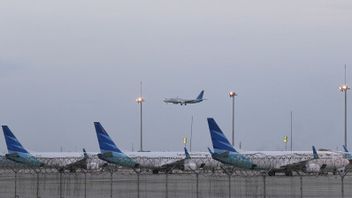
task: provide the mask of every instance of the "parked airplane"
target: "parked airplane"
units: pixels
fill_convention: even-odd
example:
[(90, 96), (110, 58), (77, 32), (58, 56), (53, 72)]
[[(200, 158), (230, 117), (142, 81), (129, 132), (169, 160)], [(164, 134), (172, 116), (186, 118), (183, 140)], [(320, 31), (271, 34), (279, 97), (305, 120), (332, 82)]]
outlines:
[(135, 168), (139, 167), (139, 163), (138, 163), (129, 157), (120, 150), (113, 141), (99, 122), (94, 122), (94, 124), (100, 149), (101, 153), (98, 154), (99, 159), (100, 159), (107, 162), (126, 167)]
[(239, 153), (230, 143), (213, 118), (208, 118), (208, 123), (212, 142), (214, 150), (213, 153), (209, 148), (212, 158), (222, 163), (236, 167), (246, 169), (253, 169), (266, 171), (271, 176), (275, 175), (276, 172), (284, 172), (288, 176), (292, 175), (292, 172), (318, 173), (325, 172), (331, 172), (335, 173), (338, 171), (344, 171), (345, 167), (350, 163), (343, 156), (333, 152), (325, 152), (323, 157), (319, 157), (313, 145), (313, 156), (306, 153), (294, 152), (289, 153), (285, 152), (271, 152), (271, 154), (267, 154), (255, 152), (256, 153)]
[(185, 157), (175, 152), (134, 152), (127, 154), (123, 153), (116, 145), (99, 122), (94, 123), (96, 131), (101, 152), (98, 155), (99, 159), (114, 164), (121, 166), (132, 168), (139, 168), (150, 169), (155, 174), (161, 171), (165, 172), (169, 172), (175, 169), (184, 170), (194, 170), (198, 168), (202, 168), (204, 165), (204, 163), (197, 163), (197, 161), (192, 159), (186, 148), (184, 148), (185, 153)]
[[(62, 153), (42, 153), (32, 154), (27, 151), (21, 144), (9, 128), (8, 126), (4, 125), (2, 127), (4, 134), (7, 147), (9, 153), (5, 155), (5, 159), (7, 159), (24, 166), (33, 167), (41, 167), (54, 168), (60, 171), (70, 170), (68, 171), (73, 172), (79, 169), (87, 169), (87, 164), (88, 156), (83, 148), (84, 154), (84, 159), (75, 160), (79, 157), (74, 154), (62, 156)], [(67, 158), (69, 157), (74, 158), (73, 162), (69, 161), (66, 163), (59, 159)], [(1, 161), (0, 166), (4, 165), (5, 166), (16, 166), (16, 164), (11, 164)], [(51, 161), (49, 163), (43, 163)]]
[(44, 164), (26, 150), (17, 139), (8, 127), (9, 126), (3, 125), (2, 127), (4, 134), (7, 147), (9, 153), (5, 155), (5, 158), (13, 161), (19, 163), (27, 165), (36, 167), (40, 167), (44, 166)]
[(206, 99), (203, 99), (204, 91), (205, 90), (202, 90), (199, 95), (198, 95), (196, 99), (184, 99), (176, 97), (177, 98), (165, 98), (163, 101), (166, 103), (178, 104), (183, 105), (192, 104), (201, 102)]

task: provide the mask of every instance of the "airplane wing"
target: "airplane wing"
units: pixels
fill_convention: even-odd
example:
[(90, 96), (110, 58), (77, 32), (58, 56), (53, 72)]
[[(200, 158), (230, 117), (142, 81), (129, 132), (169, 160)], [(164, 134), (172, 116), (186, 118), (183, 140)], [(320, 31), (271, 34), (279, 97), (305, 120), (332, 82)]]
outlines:
[(177, 169), (183, 170), (184, 169), (184, 165), (185, 159), (181, 159), (181, 160), (174, 161), (169, 163), (164, 163), (166, 164), (161, 165), (160, 170), (163, 171), (168, 171), (172, 170)]
[(304, 170), (304, 169), (306, 165), (311, 159), (307, 160), (301, 161), (295, 163), (284, 165), (279, 168), (282, 169), (293, 171), (300, 171)]
[[(283, 169), (293, 171), (304, 171), (306, 167), (306, 166), (310, 161), (319, 159), (319, 156), (314, 146), (312, 146), (313, 154), (313, 158), (289, 164), (281, 166), (280, 168)], [(321, 171), (325, 169), (326, 168), (326, 164), (323, 164), (320, 168)]]
[(162, 165), (160, 170), (169, 171), (175, 169), (185, 170), (185, 161), (191, 159), (190, 155), (186, 147), (184, 147), (185, 157), (185, 158), (178, 160), (167, 163), (166, 163)]
[(87, 170), (87, 161), (89, 157), (84, 148), (83, 150), (84, 156), (83, 158), (79, 160), (66, 165), (59, 168), (61, 170), (59, 171), (69, 170), (70, 172), (74, 172), (78, 169), (82, 169)]

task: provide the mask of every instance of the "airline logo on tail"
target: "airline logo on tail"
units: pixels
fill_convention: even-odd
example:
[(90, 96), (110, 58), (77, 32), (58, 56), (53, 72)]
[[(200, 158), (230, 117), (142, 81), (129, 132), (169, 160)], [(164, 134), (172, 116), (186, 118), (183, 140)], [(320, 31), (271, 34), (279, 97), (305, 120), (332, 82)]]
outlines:
[(103, 127), (99, 122), (94, 122), (94, 124), (100, 149), (101, 153), (108, 152), (113, 152), (122, 153), (120, 149), (118, 149), (116, 145), (107, 133)]
[(253, 169), (257, 166), (256, 165), (252, 163), (250, 159), (243, 155), (237, 152), (236, 150), (230, 143), (226, 137), (213, 118), (209, 118), (207, 119), (208, 121), (209, 129), (213, 146), (214, 152), (213, 152), (208, 147), (208, 149), (211, 154), (212, 158), (225, 164), (232, 165), (236, 167), (248, 169)]
[(28, 151), (24, 148), (11, 131), (8, 126), (4, 125), (5, 126), (2, 126), (8, 151), (9, 154), (16, 153), (27, 153), (28, 155)]
[(8, 126), (4, 125), (2, 127), (4, 134), (8, 152), (9, 153), (4, 156), (8, 159), (25, 165), (34, 166), (42, 167), (44, 164), (41, 162), (27, 151), (21, 144), (15, 136), (11, 131)]
[(122, 166), (127, 167), (135, 168), (139, 166), (139, 164), (122, 152), (116, 145), (99, 122), (94, 122), (94, 124), (100, 149), (101, 153), (98, 154), (98, 157), (102, 160), (107, 161), (107, 162)]
[(230, 143), (226, 137), (213, 118), (208, 118), (208, 123), (211, 137), (213, 145), (214, 151), (215, 152), (221, 153), (224, 152), (233, 152), (238, 153), (235, 149)]

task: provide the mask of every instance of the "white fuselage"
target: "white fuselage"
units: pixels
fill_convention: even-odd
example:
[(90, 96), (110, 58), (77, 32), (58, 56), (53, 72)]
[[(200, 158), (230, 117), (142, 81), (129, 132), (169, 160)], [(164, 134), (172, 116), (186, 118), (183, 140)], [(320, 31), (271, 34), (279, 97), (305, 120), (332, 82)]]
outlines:
[[(291, 152), (269, 151), (259, 151), (257, 152), (253, 151), (251, 152), (242, 152), (240, 153), (249, 158), (253, 163), (257, 165), (256, 169), (265, 170), (271, 170), (275, 169), (280, 170), (281, 167), (286, 165), (301, 162), (299, 161), (309, 160), (310, 168), (318, 167), (315, 165), (324, 166), (326, 171), (335, 171), (345, 167), (349, 161), (343, 158), (343, 154), (336, 152), (325, 151), (323, 152), (319, 152), (320, 159), (313, 159), (312, 151), (297, 151)], [(126, 155), (136, 161), (143, 168), (155, 169), (167, 164), (186, 158), (184, 152), (126, 152)], [(83, 158), (83, 153), (33, 153), (33, 155), (46, 164), (54, 166), (62, 166)], [(216, 169), (221, 167), (221, 163), (212, 159), (210, 153), (206, 152), (190, 152), (191, 159), (185, 160), (185, 163), (189, 163), (196, 166), (196, 168), (202, 167), (208, 169)], [(97, 153), (89, 153), (90, 158), (88, 161), (88, 169), (99, 169), (105, 163), (96, 157)], [(5, 159), (0, 159), (0, 167), (9, 166), (13, 166), (16, 164), (9, 162)]]

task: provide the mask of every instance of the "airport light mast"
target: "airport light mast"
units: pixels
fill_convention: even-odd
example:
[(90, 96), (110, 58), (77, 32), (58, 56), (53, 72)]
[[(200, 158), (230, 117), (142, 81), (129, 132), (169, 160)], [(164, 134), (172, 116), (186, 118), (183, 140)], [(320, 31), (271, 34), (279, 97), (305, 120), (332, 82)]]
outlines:
[(234, 91), (230, 91), (229, 94), (230, 98), (232, 98), (232, 144), (234, 147), (234, 118), (235, 114), (234, 116), (235, 106), (235, 96), (237, 96), (237, 95)]
[(142, 108), (143, 110), (142, 106), (144, 105), (142, 105), (144, 101), (144, 98), (142, 96), (142, 82), (140, 82), (140, 95), (136, 100), (136, 101), (140, 106), (140, 148), (139, 152), (143, 152), (143, 127), (142, 127), (143, 122), (142, 115), (143, 113)]
[(342, 92), (344, 92), (345, 99), (344, 103), (345, 102), (344, 119), (344, 145), (347, 149), (347, 91), (351, 88), (347, 85), (346, 80), (346, 64), (345, 66), (345, 83), (340, 86), (339, 85), (339, 90)]

